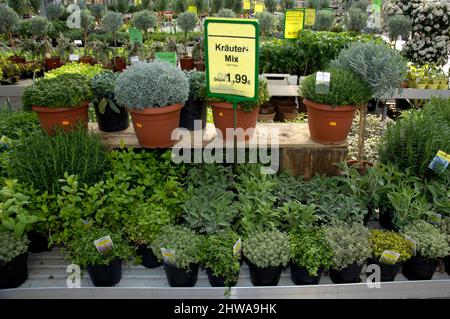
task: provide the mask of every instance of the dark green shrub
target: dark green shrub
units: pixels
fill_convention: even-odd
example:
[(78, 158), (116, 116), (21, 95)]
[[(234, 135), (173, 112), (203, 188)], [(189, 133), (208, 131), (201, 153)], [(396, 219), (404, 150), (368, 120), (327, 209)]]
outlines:
[(38, 119), (36, 113), (32, 112), (18, 111), (12, 111), (5, 108), (0, 108), (0, 137), (5, 136), (11, 139), (17, 139), (21, 136), (26, 136), (34, 134), (36, 130), (40, 128)]
[(12, 178), (17, 178), (20, 182), (33, 186), (37, 189), (53, 193), (57, 193), (59, 189), (59, 185), (58, 181), (63, 178), (65, 172), (78, 176), (78, 182), (90, 185), (94, 184), (103, 178), (105, 171), (109, 169), (110, 165), (110, 161), (106, 147), (102, 142), (100, 136), (82, 129), (79, 129), (72, 132), (60, 132), (54, 136), (48, 136), (45, 132), (38, 131), (34, 134), (28, 137), (21, 138), (18, 144), (9, 152), (10, 159), (9, 172)]

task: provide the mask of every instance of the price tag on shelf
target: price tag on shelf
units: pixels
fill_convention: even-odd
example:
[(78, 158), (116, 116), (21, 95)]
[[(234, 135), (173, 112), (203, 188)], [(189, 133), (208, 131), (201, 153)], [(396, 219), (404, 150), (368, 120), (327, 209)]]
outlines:
[(79, 55), (77, 54), (70, 54), (69, 57), (69, 61), (78, 61), (79, 59)]
[(406, 240), (409, 244), (414, 255), (416, 255), (417, 246), (417, 242), (411, 237), (405, 234), (405, 238)]
[(444, 172), (447, 169), (450, 162), (450, 155), (441, 150), (439, 150), (428, 167), (436, 172), (440, 174)]
[(284, 38), (287, 39), (297, 39), (299, 36), (304, 27), (305, 14), (305, 10), (303, 9), (288, 9), (290, 10), (286, 10), (285, 14), (284, 31)]
[(256, 101), (258, 96), (259, 34), (259, 26), (257, 21), (253, 19), (233, 19), (207, 18), (205, 22), (206, 55), (207, 85), (208, 96), (223, 98), (229, 101), (232, 99), (240, 99), (240, 101)]
[(110, 236), (108, 235), (109, 236), (105, 236), (94, 241), (94, 244), (98, 252), (102, 253), (103, 254), (109, 251), (114, 248), (113, 242)]
[(379, 260), (380, 263), (385, 264), (392, 265), (396, 263), (400, 256), (400, 254), (396, 252), (385, 250), (382, 254)]
[(176, 257), (175, 252), (174, 250), (164, 249), (166, 248), (161, 248), (161, 252), (163, 257), (163, 259), (166, 264), (175, 265), (176, 261)]
[(316, 79), (315, 92), (318, 94), (323, 94), (325, 95), (329, 93), (330, 88), (331, 74), (328, 72), (317, 72), (316, 75)]
[(307, 26), (313, 26), (315, 25), (316, 15), (316, 10), (313, 8), (306, 8), (305, 11), (305, 20), (304, 25)]
[(235, 257), (240, 255), (242, 250), (242, 242), (240, 237), (237, 242), (234, 244), (233, 249), (233, 254)]
[(134, 64), (140, 61), (138, 56), (134, 56), (130, 57), (130, 64)]

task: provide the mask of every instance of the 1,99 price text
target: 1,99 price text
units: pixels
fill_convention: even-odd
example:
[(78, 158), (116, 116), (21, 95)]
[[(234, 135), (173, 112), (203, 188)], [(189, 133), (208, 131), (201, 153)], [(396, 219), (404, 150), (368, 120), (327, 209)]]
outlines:
[(234, 76), (229, 73), (225, 73), (225, 74), (220, 73), (214, 77), (214, 81), (217, 82), (228, 82), (234, 84), (238, 84), (251, 85), (251, 82), (245, 74), (235, 74)]

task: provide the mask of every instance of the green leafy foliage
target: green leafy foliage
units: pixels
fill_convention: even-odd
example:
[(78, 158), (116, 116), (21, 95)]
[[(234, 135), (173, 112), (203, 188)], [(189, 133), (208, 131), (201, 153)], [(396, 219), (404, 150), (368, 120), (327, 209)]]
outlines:
[(245, 239), (243, 243), (243, 252), (246, 258), (253, 264), (261, 268), (271, 267), (286, 266), (290, 260), (291, 255), (290, 248), (290, 242), (289, 235), (274, 229), (273, 231), (266, 231), (258, 233), (255, 233)]
[(256, 14), (256, 18), (258, 19), (260, 30), (260, 32), (263, 37), (266, 36), (270, 36), (272, 33), (275, 27), (275, 18), (273, 14), (269, 12), (265, 11), (260, 13)]
[(233, 180), (234, 181), (232, 169), (231, 167), (213, 163), (207, 163), (203, 164), (196, 164), (190, 165), (191, 167), (186, 177), (186, 181), (187, 185), (191, 188), (196, 188), (213, 186), (216, 187), (221, 187), (225, 190), (231, 190), (234, 186)]
[(226, 8), (222, 8), (218, 11), (217, 15), (218, 17), (227, 18), (235, 18), (236, 16), (236, 15), (233, 10)]
[(371, 253), (369, 241), (368, 242), (369, 233), (366, 228), (359, 224), (338, 224), (336, 225), (325, 227), (325, 236), (333, 252), (333, 258), (332, 269), (340, 270), (355, 263), (361, 265), (365, 263), (366, 259), (370, 257)]
[(34, 16), (30, 21), (30, 34), (38, 39), (42, 39), (45, 38), (48, 32), (50, 27), (50, 23), (45, 17), (39, 16)]
[(185, 71), (185, 74), (189, 80), (189, 86), (190, 84), (189, 93), (189, 100), (193, 102), (196, 101), (204, 101), (206, 98), (206, 79), (205, 72), (201, 72), (193, 70), (194, 71)]
[(235, 256), (233, 253), (233, 247), (239, 238), (237, 234), (233, 232), (226, 232), (203, 236), (199, 251), (199, 261), (205, 269), (210, 269), (213, 275), (225, 278), (225, 285), (231, 285), (232, 283), (237, 281), (240, 269), (239, 259), (239, 255)]
[(53, 21), (57, 20), (62, 16), (64, 9), (64, 8), (61, 4), (55, 3), (49, 3), (47, 9), (47, 17), (49, 21)]
[(317, 31), (331, 31), (334, 25), (335, 20), (333, 12), (332, 12), (328, 10), (318, 10), (316, 14), (316, 20), (313, 29)]
[(8, 263), (18, 256), (19, 256), (27, 252), (29, 242), (26, 236), (23, 236), (17, 239), (12, 233), (8, 232), (0, 232), (0, 267)]
[(344, 21), (345, 27), (346, 25), (347, 30), (357, 32), (361, 32), (361, 30), (367, 26), (367, 23), (368, 17), (366, 12), (356, 7), (351, 7), (345, 16)]
[(306, 228), (299, 231), (290, 233), (290, 239), (292, 260), (295, 264), (306, 268), (311, 276), (317, 276), (318, 271), (320, 268), (327, 269), (332, 265), (332, 261), (333, 253), (326, 239), (324, 229), (315, 227), (313, 228)]
[(400, 35), (402, 38), (402, 40), (408, 40), (410, 33), (412, 29), (412, 20), (408, 17), (404, 15), (397, 15), (390, 17), (388, 20), (388, 31), (389, 37), (391, 41), (395, 41)]
[(178, 15), (176, 22), (177, 22), (177, 25), (186, 35), (188, 31), (189, 32), (194, 30), (197, 24), (198, 19), (196, 14), (187, 11)]
[(110, 167), (110, 162), (106, 146), (102, 143), (99, 135), (82, 129), (78, 129), (71, 132), (60, 132), (54, 136), (49, 136), (43, 132), (37, 132), (31, 136), (21, 139), (18, 144), (10, 151), (10, 175), (23, 183), (34, 186), (35, 188), (53, 193), (59, 192), (58, 180), (64, 177), (65, 172), (78, 175), (79, 181), (91, 185), (102, 179), (106, 170)]
[(35, 81), (34, 85), (28, 86), (24, 91), (22, 98), (23, 106), (24, 110), (31, 110), (31, 106), (42, 106), (51, 108), (72, 107), (78, 107), (90, 99), (91, 93), (88, 78), (81, 75), (68, 73), (52, 78), (41, 78)]
[[(112, 232), (106, 229), (93, 227), (86, 227), (86, 228), (81, 236), (75, 238), (69, 242), (67, 246), (69, 253), (69, 257), (71, 261), (83, 267), (101, 265), (107, 265), (116, 259), (120, 259), (126, 261), (129, 257), (133, 256), (133, 250), (123, 238), (120, 233)], [(103, 253), (98, 252), (93, 241), (109, 235), (113, 243), (113, 248)]]
[(64, 74), (78, 74), (83, 76), (90, 80), (97, 75), (104, 72), (104, 70), (101, 65), (97, 64), (92, 66), (88, 64), (75, 62), (71, 62), (64, 65), (59, 68), (51, 70), (45, 73), (45, 78), (54, 78)]
[(10, 7), (5, 4), (0, 4), (0, 31), (5, 34), (7, 34), (10, 32), (14, 31), (19, 25), (20, 20), (18, 14)]
[(141, 110), (146, 108), (163, 107), (179, 103), (185, 104), (189, 94), (189, 82), (185, 74), (174, 66), (166, 62), (160, 61), (155, 61), (150, 63), (140, 62), (135, 64), (128, 68), (118, 76), (115, 91), (116, 101), (121, 105), (130, 109), (136, 109)]
[(18, 111), (13, 111), (6, 108), (0, 108), (0, 136), (4, 136), (10, 139), (17, 139), (22, 136), (26, 136), (34, 134), (34, 132), (40, 129), (39, 121), (37, 117), (36, 113), (32, 112)]
[(114, 95), (114, 91), (116, 84), (116, 80), (119, 73), (107, 72), (103, 72), (91, 78), (91, 86), (93, 94), (92, 104), (97, 106), (100, 113), (103, 114), (105, 113), (107, 107), (111, 108), (115, 113), (120, 113), (120, 110), (116, 104)]
[(379, 260), (385, 250), (389, 251), (399, 253), (400, 255), (396, 263), (401, 263), (411, 258), (412, 256), (412, 248), (410, 243), (401, 234), (390, 231), (388, 231), (373, 229), (375, 230), (370, 230), (369, 244), (370, 243), (372, 252), (372, 256), (377, 260)]
[(438, 228), (430, 224), (423, 220), (417, 220), (404, 227), (402, 232), (410, 237), (416, 241), (416, 246), (417, 252), (420, 256), (425, 258), (432, 259), (448, 256), (450, 252), (450, 248), (448, 243), (448, 239), (446, 234)]
[(309, 76), (302, 82), (301, 95), (305, 98), (317, 103), (329, 105), (332, 107), (345, 106), (357, 106), (366, 102), (370, 99), (371, 95), (370, 87), (356, 75), (349, 71), (341, 69), (333, 68), (328, 71), (331, 73), (329, 94), (322, 94), (316, 93), (316, 73)]
[(156, 238), (151, 245), (153, 251), (160, 261), (164, 260), (162, 259), (161, 248), (163, 248), (175, 251), (175, 266), (181, 269), (189, 269), (189, 265), (193, 263), (198, 263), (199, 259), (199, 250), (201, 243), (201, 236), (198, 235), (193, 231), (185, 227), (177, 225), (173, 226), (166, 226), (162, 228), (160, 233)]
[(133, 15), (133, 19), (132, 22), (134, 26), (135, 27), (142, 30), (146, 31), (147, 29), (155, 27), (157, 23), (157, 18), (155, 13), (148, 10), (143, 10), (138, 12), (137, 12)]
[(281, 207), (277, 208), (282, 218), (285, 223), (283, 229), (287, 231), (301, 229), (310, 227), (320, 220), (319, 216), (316, 212), (316, 206), (313, 204), (305, 205), (298, 201), (294, 200), (289, 201), (284, 203)]

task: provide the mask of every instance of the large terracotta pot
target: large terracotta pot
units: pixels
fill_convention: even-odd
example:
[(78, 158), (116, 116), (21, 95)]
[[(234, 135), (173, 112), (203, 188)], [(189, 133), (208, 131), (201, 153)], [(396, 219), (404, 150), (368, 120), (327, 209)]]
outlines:
[(45, 61), (45, 69), (48, 71), (55, 69), (56, 69), (62, 66), (62, 61), (60, 57), (52, 57), (50, 58), (45, 58), (44, 63)]
[(32, 109), (37, 113), (41, 126), (49, 135), (53, 135), (55, 132), (55, 128), (59, 127), (67, 131), (71, 130), (81, 122), (87, 129), (88, 117), (88, 111), (89, 103), (85, 101), (81, 106), (73, 108), (52, 108), (40, 106), (33, 106)]
[(79, 61), (81, 63), (85, 64), (94, 65), (94, 61), (93, 57), (85, 56), (86, 57), (81, 57)]
[(155, 108), (149, 108), (142, 110), (129, 110), (133, 123), (136, 136), (141, 146), (146, 148), (167, 147), (171, 146), (176, 142), (171, 140), (171, 135), (173, 131), (179, 127), (180, 116), (180, 112), (183, 105), (181, 104), (175, 104), (170, 106)]
[(204, 61), (196, 61), (195, 63), (194, 61), (195, 69), (200, 72), (202, 71), (205, 71), (206, 70), (206, 66)]
[(126, 69), (126, 62), (125, 58), (121, 57), (114, 57), (113, 60), (114, 71), (119, 72), (121, 72)]
[(309, 130), (311, 139), (322, 144), (339, 144), (345, 142), (346, 139), (351, 129), (353, 117), (357, 107), (351, 106), (340, 106), (333, 108), (328, 105), (316, 103), (305, 98), (303, 101), (307, 108)]
[(190, 57), (182, 57), (184, 58), (180, 58), (180, 66), (182, 70), (190, 70), (194, 69), (194, 59)]
[[(222, 134), (223, 140), (234, 140), (234, 134), (227, 134), (227, 129), (234, 129), (234, 115), (233, 104), (226, 102), (212, 102), (210, 104), (212, 108), (214, 124), (216, 128), (216, 130)], [(236, 128), (242, 128), (244, 132), (251, 128), (255, 129), (258, 116), (259, 108), (254, 108), (251, 112), (247, 112), (241, 111), (238, 104), (238, 108), (236, 112), (237, 123), (236, 124)], [(238, 141), (249, 140), (252, 136), (252, 134), (247, 134), (242, 137), (242, 134), (238, 134), (237, 139)]]

